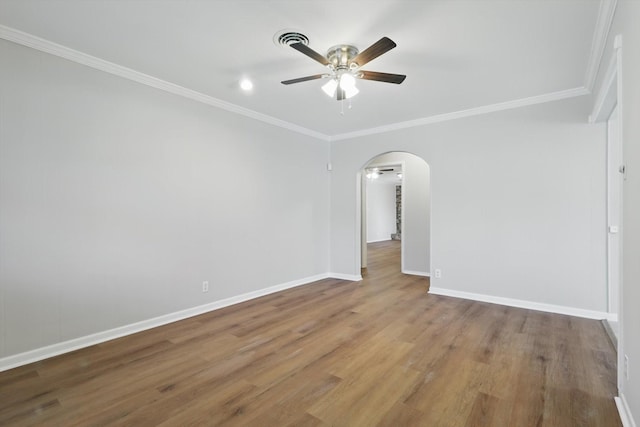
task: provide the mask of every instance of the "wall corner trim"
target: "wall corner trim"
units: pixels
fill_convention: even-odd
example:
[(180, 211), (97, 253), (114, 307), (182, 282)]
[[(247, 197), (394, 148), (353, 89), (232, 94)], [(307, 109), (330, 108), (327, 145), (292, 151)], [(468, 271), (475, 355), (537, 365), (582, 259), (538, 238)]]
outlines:
[(129, 335), (168, 324), (253, 299), (270, 294), (332, 277), (330, 274), (324, 273), (295, 280), (235, 296), (179, 311), (104, 331), (58, 343), (2, 358), (0, 358), (0, 372), (52, 357)]
[(614, 398), (618, 412), (622, 422), (623, 427), (638, 427), (634, 420), (627, 402), (624, 394), (620, 392), (620, 396)]
[(607, 120), (617, 101), (617, 89), (618, 67), (617, 54), (615, 50), (610, 59), (605, 72), (595, 95), (595, 99), (591, 113), (588, 118), (588, 122), (592, 124), (598, 122), (604, 122)]
[(585, 77), (584, 87), (592, 91), (601, 65), (602, 59), (605, 49), (608, 36), (613, 20), (617, 3), (617, 0), (601, 0), (592, 41)]
[(231, 103), (140, 72), (67, 47), (0, 24), (0, 38), (24, 46), (114, 75), (198, 102), (244, 116), (295, 132), (325, 141), (331, 141), (329, 136), (295, 124), (255, 111)]
[(471, 300), (527, 309), (546, 312), (600, 320), (604, 319), (613, 320), (613, 316), (618, 316), (606, 312), (596, 311), (564, 306), (521, 300), (467, 292), (435, 287), (430, 287), (428, 292), (435, 295), (447, 296)]

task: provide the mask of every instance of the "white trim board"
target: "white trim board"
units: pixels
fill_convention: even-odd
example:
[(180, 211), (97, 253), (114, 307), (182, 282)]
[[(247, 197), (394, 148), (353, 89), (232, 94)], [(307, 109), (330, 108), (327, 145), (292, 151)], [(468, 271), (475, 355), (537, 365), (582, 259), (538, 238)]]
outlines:
[(402, 270), (403, 275), (404, 274), (420, 276), (426, 277), (430, 277), (430, 273), (429, 272), (425, 272), (409, 270)]
[(605, 319), (609, 320), (612, 316), (610, 313), (576, 308), (536, 302), (486, 295), (435, 287), (431, 286), (428, 292), (435, 295), (447, 296), (471, 300), (496, 304), (539, 311), (554, 313), (598, 320)]
[(43, 347), (3, 358), (0, 358), (0, 372), (83, 348), (154, 328), (236, 304), (277, 292), (325, 279), (335, 277), (329, 274), (325, 273), (276, 285), (255, 291), (212, 302), (204, 305), (194, 307), (127, 325)]
[(588, 123), (606, 122), (617, 103), (618, 69), (619, 69), (618, 52), (622, 45), (622, 39), (618, 34), (615, 38), (613, 51), (603, 78), (598, 89), (592, 111), (588, 118)]
[(328, 273), (327, 277), (341, 280), (352, 281), (362, 281), (363, 279), (361, 275), (356, 275), (337, 273)]
[(616, 53), (614, 52), (598, 91), (596, 97), (592, 111), (588, 118), (588, 123), (604, 122), (608, 117), (615, 106), (616, 102), (617, 74), (617, 68)]
[(114, 75), (130, 80), (211, 106), (235, 113), (279, 127), (329, 142), (329, 136), (280, 119), (221, 100), (213, 97), (143, 73), (52, 42), (41, 38), (0, 24), (0, 38), (56, 56)]
[[(265, 114), (236, 105), (140, 72), (67, 47), (4, 25), (0, 25), (0, 38), (27, 47), (130, 80), (161, 90), (218, 108), (249, 117), (266, 123), (328, 142), (349, 139), (450, 120), (548, 102), (589, 94), (590, 90), (585, 87), (581, 87), (534, 96), (526, 98), (441, 114), (393, 124), (330, 136)], [(616, 0), (602, 0), (607, 2)]]
[(619, 397), (614, 398), (618, 411), (620, 417), (623, 425), (623, 427), (637, 427), (632, 415), (624, 394), (622, 392)]
[(617, 0), (601, 0), (592, 41), (585, 77), (584, 87), (592, 91), (602, 60), (606, 45), (606, 41), (611, 27), (617, 3)]
[(581, 96), (591, 94), (584, 86), (571, 89), (565, 90), (509, 101), (453, 112), (436, 115), (408, 121), (395, 123), (378, 127), (330, 136), (331, 141), (345, 140), (365, 136), (426, 125), (451, 120), (494, 112), (512, 109)]
[(365, 243), (376, 243), (388, 241), (389, 241), (393, 240), (389, 237), (389, 238), (380, 239), (368, 241)]

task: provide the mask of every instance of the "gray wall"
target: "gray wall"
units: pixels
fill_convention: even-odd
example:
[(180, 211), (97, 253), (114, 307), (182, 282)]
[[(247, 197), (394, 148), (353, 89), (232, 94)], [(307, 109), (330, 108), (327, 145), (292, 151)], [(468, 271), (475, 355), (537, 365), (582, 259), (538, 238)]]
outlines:
[(366, 218), (367, 234), (366, 238), (368, 243), (390, 240), (392, 234), (396, 232), (396, 185), (392, 182), (382, 182), (375, 180), (371, 181), (367, 179), (366, 196)]
[[(14, 354), (283, 283), (328, 272), (328, 212), (327, 143), (185, 99), (5, 41), (0, 41), (0, 318), (0, 357)], [(210, 292), (201, 293), (201, 285), (204, 280), (210, 281)]]
[(442, 269), (442, 279), (432, 278), (432, 285), (446, 289), (598, 311), (606, 311), (605, 194), (605, 126), (586, 124), (591, 101), (587, 96), (347, 140), (332, 142), (331, 205), (331, 271), (357, 275), (359, 249), (356, 244), (356, 175), (367, 161), (379, 154), (391, 151), (406, 151), (420, 156), (429, 163), (431, 174), (431, 270)]

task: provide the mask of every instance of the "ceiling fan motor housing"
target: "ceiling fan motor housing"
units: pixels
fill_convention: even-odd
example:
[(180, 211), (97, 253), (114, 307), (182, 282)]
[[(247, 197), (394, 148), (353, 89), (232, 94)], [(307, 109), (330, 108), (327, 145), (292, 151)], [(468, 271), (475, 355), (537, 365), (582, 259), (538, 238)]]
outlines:
[(328, 49), (326, 56), (334, 70), (346, 70), (357, 67), (357, 64), (351, 63), (352, 59), (358, 55), (359, 51), (355, 46), (349, 45), (337, 45)]

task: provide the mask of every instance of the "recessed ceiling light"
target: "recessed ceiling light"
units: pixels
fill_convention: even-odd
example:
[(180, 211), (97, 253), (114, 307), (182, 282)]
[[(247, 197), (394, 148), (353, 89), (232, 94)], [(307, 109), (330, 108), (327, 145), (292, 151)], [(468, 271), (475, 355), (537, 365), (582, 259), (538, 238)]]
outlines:
[(249, 79), (245, 78), (240, 81), (240, 86), (242, 90), (246, 91), (250, 91), (253, 87), (253, 83)]

